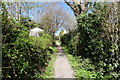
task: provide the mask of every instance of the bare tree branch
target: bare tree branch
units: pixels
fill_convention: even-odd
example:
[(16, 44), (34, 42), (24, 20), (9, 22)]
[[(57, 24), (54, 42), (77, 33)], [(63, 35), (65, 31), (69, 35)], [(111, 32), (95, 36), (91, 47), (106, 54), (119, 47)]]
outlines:
[[(79, 15), (83, 12), (81, 11), (85, 11), (87, 9), (86, 6), (88, 2), (88, 0), (85, 0), (84, 5), (82, 1), (84, 0), (80, 0), (77, 4), (73, 1), (75, 0), (71, 0), (71, 2), (69, 2), (66, 0), (64, 0), (67, 5), (70, 6), (70, 7), (73, 11), (76, 17), (77, 16)], [(73, 4), (71, 4), (72, 1)]]
[(75, 11), (74, 5), (73, 5), (69, 2), (66, 0), (64, 0), (66, 4), (70, 6), (73, 11)]

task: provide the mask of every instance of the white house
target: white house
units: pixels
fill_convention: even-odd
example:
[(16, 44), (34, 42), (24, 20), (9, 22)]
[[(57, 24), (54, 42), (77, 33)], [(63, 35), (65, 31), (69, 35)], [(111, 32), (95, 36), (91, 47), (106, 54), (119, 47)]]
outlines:
[(64, 27), (60, 27), (55, 33), (54, 35), (57, 36), (59, 36), (59, 33), (63, 30), (64, 31), (62, 35), (69, 33), (65, 30), (65, 28)]
[(64, 30), (63, 35), (68, 33), (64, 28)]
[(39, 37), (39, 33), (44, 32), (45, 31), (40, 28), (36, 27), (36, 28), (31, 29), (29, 33), (29, 36), (38, 37)]

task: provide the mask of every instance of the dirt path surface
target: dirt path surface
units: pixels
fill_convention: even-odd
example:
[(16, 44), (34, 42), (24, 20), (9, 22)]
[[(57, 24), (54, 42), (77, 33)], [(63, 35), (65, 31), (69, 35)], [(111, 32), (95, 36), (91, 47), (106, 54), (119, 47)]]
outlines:
[(75, 78), (74, 75), (73, 71), (66, 56), (62, 48), (63, 47), (58, 46), (57, 49), (57, 56), (56, 60), (54, 64), (54, 69), (55, 73), (54, 77), (57, 78)]

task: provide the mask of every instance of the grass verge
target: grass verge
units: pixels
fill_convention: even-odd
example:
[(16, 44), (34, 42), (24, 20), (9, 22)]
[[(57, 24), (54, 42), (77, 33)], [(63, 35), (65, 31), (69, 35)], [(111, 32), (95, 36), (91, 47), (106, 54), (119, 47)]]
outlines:
[(68, 49), (66, 48), (64, 48), (64, 50), (67, 56), (71, 66), (72, 66), (72, 69), (73, 67), (75, 77), (81, 79), (81, 80), (84, 79), (94, 79), (92, 78), (96, 79), (97, 76), (98, 78), (98, 76), (94, 70), (94, 65), (91, 64), (89, 59), (82, 59), (79, 55), (79, 57), (74, 56), (68, 53)]
[(45, 69), (45, 71), (42, 76), (42, 78), (54, 78), (54, 69), (53, 65), (54, 67), (54, 62), (56, 58), (56, 53), (55, 55), (56, 51), (56, 48), (54, 48), (54, 52), (55, 53), (51, 54), (51, 59), (48, 65)]

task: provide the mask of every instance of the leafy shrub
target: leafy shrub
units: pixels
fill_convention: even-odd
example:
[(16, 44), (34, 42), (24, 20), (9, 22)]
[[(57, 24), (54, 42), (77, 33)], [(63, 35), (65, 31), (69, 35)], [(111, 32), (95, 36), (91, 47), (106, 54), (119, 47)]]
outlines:
[[(84, 70), (94, 70), (97, 71), (101, 76), (101, 73), (103, 77), (103, 74), (105, 78), (117, 78), (119, 76), (119, 72), (118, 67), (120, 64), (119, 65), (118, 53), (119, 53), (118, 44), (117, 44), (106, 37), (102, 35), (104, 35), (104, 30), (102, 25), (103, 21), (102, 18), (98, 17), (100, 16), (94, 13), (89, 14), (85, 14), (85, 13), (78, 16), (77, 20), (78, 22), (78, 30), (76, 31), (71, 32), (62, 37), (61, 42), (62, 40), (62, 44), (66, 45), (69, 50), (69, 54), (71, 54), (75, 56), (82, 57), (84, 61), (79, 63), (79, 64), (83, 64), (80, 68), (80, 70), (82, 66), (86, 66), (88, 67)], [(94, 69), (92, 65), (86, 65), (89, 64), (87, 61), (91, 61), (90, 64), (93, 64), (94, 65)], [(83, 65), (85, 64), (82, 63), (87, 63), (87, 64)], [(80, 61), (79, 59), (76, 61)], [(117, 62), (114, 60), (117, 60)], [(89, 59), (91, 60), (86, 60)], [(98, 77), (100, 77), (99, 75)], [(90, 68), (91, 66), (91, 69)]]
[(72, 56), (74, 55), (69, 54), (67, 49), (65, 47), (65, 52), (66, 52), (71, 65), (73, 67), (75, 74), (76, 78), (80, 79), (84, 79), (97, 78), (97, 74), (94, 70), (94, 65), (90, 64), (90, 60), (88, 59), (84, 59), (84, 60), (80, 57)]
[[(44, 72), (45, 68), (50, 60), (51, 56), (50, 58), (51, 54), (49, 48), (52, 44), (52, 40), (51, 36), (47, 34), (43, 34), (42, 36), (36, 38), (34, 37), (29, 37), (28, 32), (28, 28), (25, 26), (19, 23), (14, 22), (14, 20), (12, 19), (8, 19), (3, 17), (2, 23), (3, 22), (2, 26), (3, 34), (2, 54), (2, 61), (3, 59), (2, 68), (3, 78), (5, 79), (9, 78), (16, 79), (20, 79), (24, 78), (27, 79), (36, 78), (38, 77)], [(38, 75), (40, 75), (39, 76), (35, 76)]]

